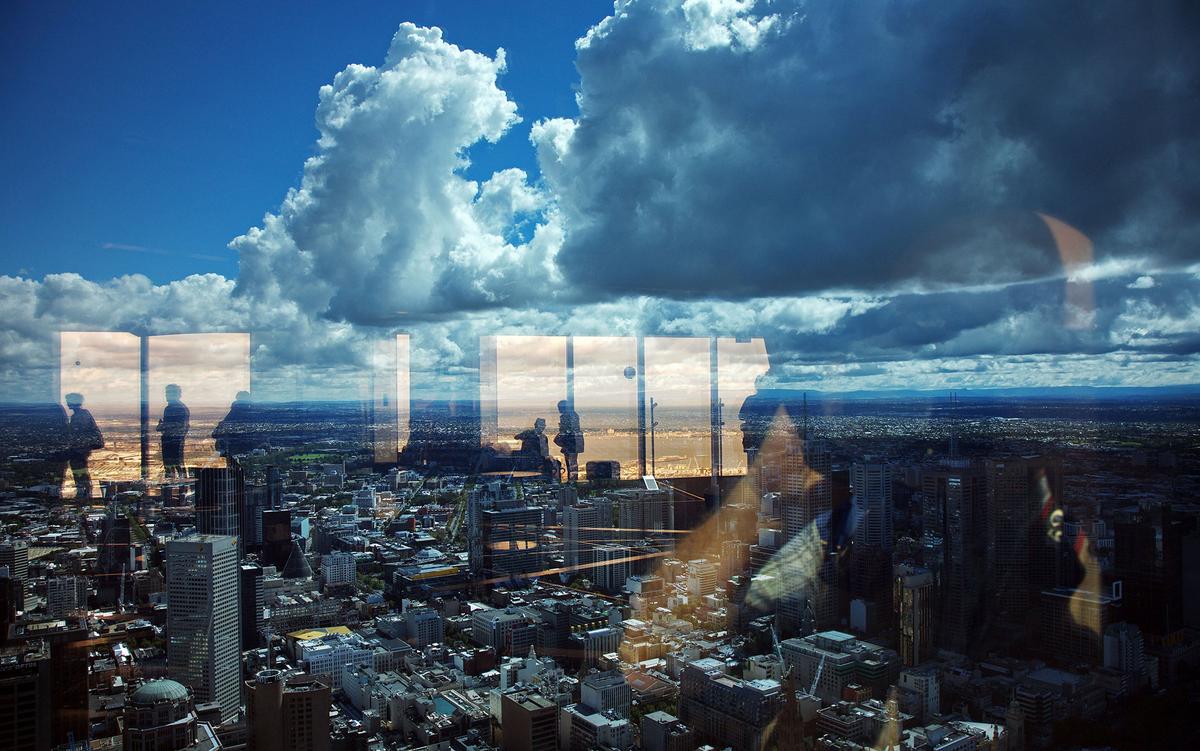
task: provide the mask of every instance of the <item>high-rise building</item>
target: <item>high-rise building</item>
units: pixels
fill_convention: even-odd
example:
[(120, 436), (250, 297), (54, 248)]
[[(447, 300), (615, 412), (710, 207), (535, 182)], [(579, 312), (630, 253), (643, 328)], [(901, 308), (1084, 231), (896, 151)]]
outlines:
[(991, 605), (999, 619), (1024, 625), (1027, 614), (1035, 610), (1040, 591), (1062, 585), (1074, 586), (1076, 582), (1063, 582), (1060, 572), (1062, 545), (1049, 527), (1052, 512), (1062, 504), (1062, 467), (1060, 461), (1043, 456), (987, 461), (987, 578), (994, 601)]
[(607, 544), (593, 547), (594, 566), (588, 570), (589, 578), (601, 589), (606, 592), (613, 593), (619, 592), (632, 572), (630, 560), (634, 552), (628, 547), (623, 545)]
[(330, 687), (306, 675), (286, 677), (278, 670), (262, 670), (252, 680), (245, 683), (248, 736), (247, 747), (249, 751), (328, 751), (331, 745), (330, 724), (331, 691)]
[(632, 690), (623, 673), (618, 670), (609, 670), (589, 674), (582, 679), (580, 700), (584, 704), (598, 711), (616, 710), (622, 717), (628, 717), (632, 703)]
[(517, 689), (504, 694), (501, 698), (501, 717), (502, 739), (501, 748), (505, 751), (555, 751), (558, 747), (558, 727), (559, 707), (555, 702), (534, 691)]
[(898, 635), (898, 651), (905, 666), (916, 666), (933, 655), (933, 638), (932, 640), (934, 589), (933, 576), (929, 570), (910, 564), (901, 564), (896, 567), (893, 582), (893, 603)]
[(1104, 632), (1103, 643), (1103, 661), (1104, 667), (1115, 669), (1133, 677), (1135, 681), (1140, 681), (1144, 670), (1144, 641), (1140, 630), (1135, 624), (1120, 622), (1108, 626)]
[(50, 645), (44, 641), (36, 640), (0, 648), (0, 747), (14, 751), (48, 751), (51, 747), (51, 727), (52, 675)]
[(985, 477), (981, 469), (963, 460), (949, 460), (922, 473), (922, 489), (927, 503), (931, 500), (939, 510), (941, 529), (936, 531), (942, 542), (940, 569), (941, 585), (939, 594), (940, 632), (936, 637), (939, 644), (957, 652), (967, 651), (975, 636), (984, 592), (983, 587), (986, 521), (985, 514)]
[(240, 676), (239, 575), (237, 538), (226, 535), (195, 535), (167, 542), (166, 550), (167, 587), (168, 599), (167, 640), (168, 674), (192, 689), (198, 702), (219, 704), (222, 722), (234, 718), (240, 707)]
[(244, 550), (244, 541), (241, 537), (241, 517), (245, 501), (246, 490), (244, 473), (239, 466), (214, 468), (201, 468), (197, 474), (196, 497), (196, 531), (202, 535), (235, 536), (240, 550)]
[(1123, 582), (1124, 606), (1129, 621), (1138, 625), (1144, 634), (1163, 637), (1183, 627), (1185, 607), (1184, 593), (1185, 571), (1183, 567), (1185, 539), (1196, 526), (1196, 519), (1173, 512), (1168, 505), (1154, 510), (1119, 515), (1114, 525), (1114, 565), (1116, 578)]
[(788, 437), (783, 462), (782, 494), (780, 499), (783, 533), (780, 574), (783, 578), (779, 608), (781, 630), (786, 633), (799, 633), (806, 610), (811, 610), (818, 629), (833, 626), (837, 619), (837, 592), (825, 546), (820, 543), (819, 525), (832, 514), (833, 497), (831, 452), (825, 442), (812, 439), (805, 419), (800, 436)]
[(564, 508), (563, 514), (564, 564), (569, 567), (585, 565), (594, 561), (592, 550), (595, 544), (607, 538), (610, 532), (605, 531), (612, 528), (611, 508), (603, 509), (595, 504), (586, 501)]
[(242, 562), (239, 567), (240, 581), (240, 609), (242, 651), (256, 648), (261, 644), (265, 616), (264, 612), (265, 604), (264, 575), (262, 567), (254, 561)]
[(262, 564), (270, 565), (282, 570), (290, 557), (292, 549), (292, 540), (291, 511), (287, 509), (264, 510), (262, 515), (263, 523), (263, 540), (261, 554)]
[(19, 581), (24, 585), (28, 578), (28, 544), (24, 540), (11, 539), (0, 542), (0, 567), (7, 567), (11, 578)]
[(679, 705), (680, 719), (694, 730), (696, 742), (715, 744), (718, 748), (760, 749), (764, 738), (782, 705), (781, 683), (768, 679), (743, 680), (723, 674), (719, 661), (701, 658), (684, 666), (681, 680)]
[(859, 514), (855, 534), (855, 544), (877, 546), (886, 551), (891, 551), (893, 542), (893, 517), (892, 466), (886, 463), (856, 462), (851, 466), (850, 479)]
[(541, 568), (542, 558), (541, 540), (544, 520), (542, 509), (525, 506), (516, 496), (512, 486), (496, 481), (472, 489), (467, 500), (467, 528), (469, 568), (473, 581), (532, 573)]
[(718, 578), (718, 569), (716, 565), (705, 559), (698, 559), (687, 562), (687, 592), (692, 597), (702, 597), (716, 591)]
[(694, 735), (691, 729), (674, 716), (662, 711), (656, 711), (643, 715), (641, 723), (641, 746), (646, 751), (694, 751), (697, 745), (694, 741)]
[(1116, 618), (1116, 612), (1120, 605), (1120, 599), (1109, 594), (1074, 588), (1065, 587), (1042, 591), (1039, 627), (1039, 646), (1048, 658), (1065, 661), (1082, 660), (1101, 665), (1104, 658), (1104, 636), (1108, 627)]
[(87, 608), (88, 583), (86, 577), (67, 576), (49, 577), (46, 582), (47, 596), (47, 614), (53, 617), (58, 617), (74, 614)]
[(326, 586), (330, 587), (354, 584), (356, 579), (356, 562), (353, 554), (339, 551), (322, 556), (320, 567), (321, 577)]
[(912, 690), (920, 699), (918, 718), (921, 722), (931, 723), (933, 719), (940, 711), (940, 681), (938, 671), (930, 666), (925, 668), (908, 668), (901, 671), (898, 684), (902, 688)]

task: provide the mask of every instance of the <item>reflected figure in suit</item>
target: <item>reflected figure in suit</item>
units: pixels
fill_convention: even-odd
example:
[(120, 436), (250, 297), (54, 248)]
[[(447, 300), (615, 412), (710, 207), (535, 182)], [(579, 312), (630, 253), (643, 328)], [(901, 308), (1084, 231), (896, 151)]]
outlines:
[(93, 450), (104, 448), (103, 437), (90, 411), (83, 407), (84, 395), (74, 392), (66, 395), (64, 400), (72, 413), (68, 425), (68, 462), (72, 472), (76, 490), (76, 498), (92, 498), (92, 488), (88, 463)]
[(184, 444), (190, 428), (190, 410), (181, 400), (181, 387), (176, 384), (169, 384), (164, 388), (167, 404), (156, 429), (161, 435), (161, 453), (166, 479), (183, 479), (187, 474), (184, 465)]
[(572, 483), (578, 482), (578, 455), (584, 451), (584, 437), (581, 427), (579, 415), (571, 407), (566, 400), (560, 400), (557, 405), (560, 415), (558, 432), (554, 439), (554, 443), (561, 449), (566, 467), (567, 482)]
[(521, 464), (530, 469), (541, 473), (547, 478), (558, 475), (557, 463), (551, 458), (548, 446), (548, 438), (545, 433), (546, 419), (538, 417), (535, 421), (533, 427), (513, 436), (522, 443), (519, 452)]
[(251, 400), (251, 394), (247, 391), (238, 391), (227, 414), (216, 427), (212, 434), (218, 453), (225, 458), (228, 466), (233, 467), (238, 465), (237, 456), (248, 453), (259, 445), (253, 434), (253, 406)]

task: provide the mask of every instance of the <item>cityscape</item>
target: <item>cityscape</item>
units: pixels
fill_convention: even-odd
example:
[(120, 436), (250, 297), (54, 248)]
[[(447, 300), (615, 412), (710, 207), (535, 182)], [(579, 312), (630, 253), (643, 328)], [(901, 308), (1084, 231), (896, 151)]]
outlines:
[(761, 0), (591, 0), (557, 7), (529, 2), (377, 7), (17, 7), (3, 36), (14, 115), (0, 140), (22, 188), (5, 188), (0, 338), (0, 748), (27, 751), (980, 751), (1189, 749), (1200, 739), (1200, 381), (1200, 17), (1182, 5), (872, 2), (860, 6)]

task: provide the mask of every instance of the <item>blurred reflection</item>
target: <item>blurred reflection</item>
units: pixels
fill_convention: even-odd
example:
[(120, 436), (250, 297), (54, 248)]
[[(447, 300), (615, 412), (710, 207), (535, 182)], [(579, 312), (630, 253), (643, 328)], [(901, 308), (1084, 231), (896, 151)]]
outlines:
[(68, 426), (68, 461), (75, 484), (75, 497), (87, 499), (92, 497), (92, 487), (88, 464), (92, 451), (104, 448), (104, 440), (97, 424), (90, 411), (83, 407), (84, 397), (81, 393), (68, 393), (64, 399), (71, 414)]
[[(98, 483), (132, 481), (140, 478), (142, 457), (140, 424), (141, 378), (141, 339), (135, 335), (122, 332), (64, 332), (59, 335), (58, 394), (72, 392), (86, 395), (88, 408), (105, 437), (105, 448), (93, 451), (89, 464), (91, 477)], [(65, 440), (66, 413), (60, 409), (62, 416), (64, 452)], [(65, 452), (61, 461), (65, 471)]]
[(559, 416), (559, 424), (558, 431), (553, 442), (561, 449), (567, 483), (575, 483), (578, 479), (578, 455), (584, 451), (584, 437), (578, 413), (574, 410), (566, 400), (560, 400), (557, 405)]
[(247, 391), (239, 391), (225, 416), (218, 424), (212, 433), (217, 452), (224, 458), (229, 467), (238, 466), (238, 457), (248, 453), (261, 445), (257, 430), (256, 421), (251, 400), (251, 394)]
[[(151, 414), (165, 412), (167, 407), (166, 385), (176, 385), (188, 395), (189, 423), (190, 430), (184, 440), (183, 453), (192, 467), (219, 466), (226, 463), (212, 438), (214, 430), (239, 391), (250, 391), (250, 336), (244, 333), (213, 333), (154, 336), (148, 338), (148, 352), (147, 389), (150, 394), (164, 396), (149, 405)], [(150, 465), (166, 466), (161, 446), (157, 446)]]
[(579, 458), (588, 468), (588, 477), (633, 479), (638, 476), (639, 460), (636, 365), (637, 359), (637, 339), (633, 337), (571, 337), (572, 362), (573, 408), (586, 417), (586, 450), (580, 449)]
[(518, 469), (536, 472), (548, 479), (552, 478), (556, 480), (560, 477), (560, 467), (556, 461), (551, 458), (548, 446), (548, 438), (545, 433), (546, 419), (538, 417), (535, 421), (533, 427), (519, 433), (513, 437), (521, 442), (518, 458)]
[(184, 444), (190, 428), (190, 412), (181, 399), (183, 389), (177, 384), (169, 384), (165, 390), (167, 404), (155, 429), (161, 434), (161, 450), (164, 473), (168, 480), (187, 477), (184, 461)]

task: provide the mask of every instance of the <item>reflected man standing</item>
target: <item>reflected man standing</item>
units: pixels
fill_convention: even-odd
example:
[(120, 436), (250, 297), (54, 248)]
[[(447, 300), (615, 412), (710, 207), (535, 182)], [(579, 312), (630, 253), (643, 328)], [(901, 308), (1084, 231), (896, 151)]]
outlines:
[(184, 467), (184, 444), (190, 428), (190, 410), (181, 400), (181, 387), (176, 384), (169, 384), (164, 388), (167, 404), (156, 429), (161, 433), (161, 453), (166, 479), (180, 479), (186, 477), (186, 471)]
[(76, 498), (91, 498), (92, 488), (88, 463), (92, 451), (104, 447), (104, 440), (95, 420), (89, 410), (83, 407), (84, 398), (82, 394), (73, 392), (66, 395), (64, 399), (71, 414), (68, 426), (68, 461), (75, 482)]
[(574, 483), (578, 481), (578, 455), (584, 451), (584, 438), (578, 414), (566, 400), (560, 400), (557, 405), (560, 415), (558, 432), (554, 439), (554, 443), (561, 449), (566, 467), (567, 475), (567, 482)]

